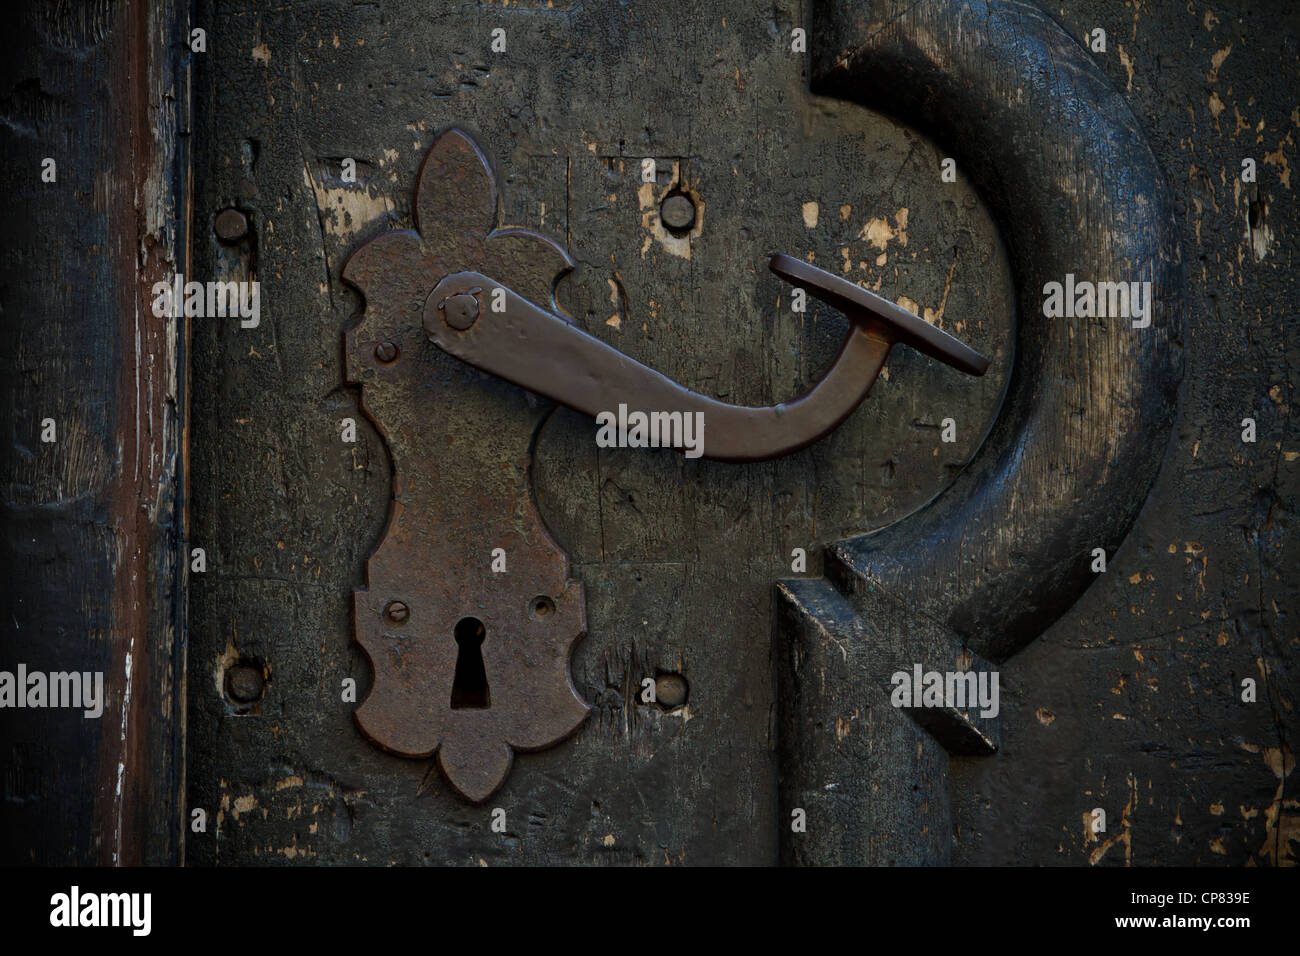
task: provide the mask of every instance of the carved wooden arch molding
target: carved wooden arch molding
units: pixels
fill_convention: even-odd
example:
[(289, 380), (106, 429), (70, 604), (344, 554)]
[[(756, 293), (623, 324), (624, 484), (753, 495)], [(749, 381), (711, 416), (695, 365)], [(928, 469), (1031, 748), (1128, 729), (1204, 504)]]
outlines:
[[(1092, 582), (1092, 549), (1115, 553), (1150, 490), (1170, 435), (1181, 377), (1182, 269), (1168, 188), (1134, 114), (1078, 41), (1031, 3), (968, 0), (880, 0), (867, 4), (830, 0), (814, 4), (810, 34), (812, 92), (858, 102), (924, 131), (956, 160), (989, 205), (1006, 245), (1017, 290), (1016, 356), (1003, 406), (982, 447), (951, 487), (920, 511), (874, 533), (838, 542), (827, 549), (826, 577), (778, 583), (783, 860), (792, 863), (942, 863), (951, 860), (948, 754), (994, 752), (998, 743), (997, 718), (941, 709), (911, 710), (912, 721), (889, 706), (890, 674), (921, 664), (925, 670), (989, 670), (1030, 643), (1069, 608)], [(1151, 325), (1141, 329), (1124, 319), (1044, 318), (1042, 287), (1071, 273), (1080, 281), (1152, 281)], [(809, 832), (801, 835), (789, 822), (801, 809)]]

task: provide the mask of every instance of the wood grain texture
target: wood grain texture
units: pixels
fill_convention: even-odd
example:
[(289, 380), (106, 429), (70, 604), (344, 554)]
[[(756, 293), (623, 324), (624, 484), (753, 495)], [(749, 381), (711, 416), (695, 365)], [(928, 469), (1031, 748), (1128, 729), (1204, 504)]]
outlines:
[[(824, 40), (813, 57), (813, 88), (914, 118), (969, 170), (1006, 236), (1017, 287), (1016, 363), (999, 417), (976, 455), (951, 487), (920, 511), (879, 531), (836, 543), (828, 552), (827, 577), (858, 606), (863, 626), (839, 621), (859, 660), (882, 668), (863, 675), (857, 693), (828, 695), (797, 710), (795, 722), (819, 726), (827, 742), (786, 748), (782, 773), (793, 799), (817, 798), (832, 730), (854, 726), (846, 712), (882, 705), (890, 674), (911, 669), (963, 670), (952, 661), (969, 647), (1000, 662), (1033, 640), (1095, 580), (1094, 549), (1113, 553), (1145, 500), (1168, 438), (1181, 371), (1182, 272), (1169, 191), (1135, 117), (1081, 44), (1031, 3), (950, 2), (857, 5), (826, 3), (814, 7), (813, 31)], [(787, 833), (801, 863), (833, 863), (866, 832), (867, 840), (907, 840), (876, 828), (909, 825), (910, 790), (901, 785), (892, 800), (881, 792), (878, 773), (836, 780), (833, 813), (816, 822), (827, 831), (816, 843)], [(1050, 282), (1074, 285), (1070, 278), (1099, 283), (1146, 281), (1149, 297), (1145, 326), (1127, 315), (1093, 318), (1047, 317), (1042, 300)], [(935, 800), (947, 807), (947, 764), (913, 781), (936, 791)], [(906, 779), (910, 753), (885, 736), (880, 750)], [(934, 837), (927, 823), (909, 830), (918, 847)]]
[[(1001, 661), (1033, 640), (1093, 582), (1093, 548), (1114, 553), (1146, 498), (1169, 438), (1182, 368), (1183, 278), (1170, 192), (1136, 118), (1084, 47), (1030, 2), (929, 2), (817, 5), (812, 28), (822, 40), (814, 57), (812, 88), (906, 115), (939, 138), (987, 198), (1007, 244), (1017, 291), (1016, 364), (999, 418), (964, 474), (930, 506), (876, 534), (837, 544), (831, 551), (832, 575), (851, 593), (881, 588), (925, 616), (953, 628), (983, 655)], [(1044, 315), (1044, 293), (1049, 282), (1067, 283), (1067, 274), (1088, 282), (1150, 282), (1152, 309), (1146, 329), (1125, 317), (1071, 318)]]
[[(818, 544), (902, 515), (951, 481), (993, 417), (1008, 362), (1007, 274), (989, 218), (964, 184), (938, 197), (921, 171), (938, 165), (932, 145), (894, 123), (804, 91), (804, 57), (789, 52), (789, 29), (803, 14), (789, 7), (687, 12), (659, 4), (524, 11), (454, 5), (434, 21), (416, 4), (383, 9), (315, 7), (294, 13), (223, 6), (211, 30), (222, 73), (200, 77), (203, 216), (235, 201), (252, 212), (264, 306), (263, 329), (198, 329), (196, 388), (196, 525), (221, 556), (218, 571), (195, 583), (195, 671), (191, 749), (204, 764), (193, 776), (196, 804), (214, 808), (218, 831), (193, 858), (429, 862), (773, 862), (777, 859), (775, 701), (769, 645), (772, 585), (800, 546), (818, 567)], [(741, 466), (683, 461), (670, 453), (594, 448), (594, 425), (564, 411), (548, 417), (536, 441), (533, 474), (540, 510), (586, 586), (589, 633), (574, 656), (574, 682), (595, 710), (577, 736), (554, 750), (519, 757), (503, 790), (483, 809), (464, 807), (429, 764), (384, 756), (359, 737), (337, 689), (343, 676), (370, 682), (364, 659), (351, 648), (347, 601), (386, 517), (392, 478), (383, 444), (364, 426), (356, 447), (339, 442), (338, 419), (357, 416), (356, 393), (342, 388), (338, 340), (360, 303), (338, 280), (343, 259), (363, 238), (409, 221), (412, 177), (435, 132), (452, 122), (468, 128), (494, 162), (501, 186), (501, 224), (534, 227), (564, 240), (579, 266), (558, 291), (558, 304), (588, 331), (685, 385), (732, 402), (771, 403), (803, 393), (829, 364), (843, 337), (844, 319), (815, 305), (803, 316), (790, 312), (789, 289), (768, 273), (763, 255), (777, 248), (813, 258), (915, 307), (996, 359), (995, 371), (979, 382), (899, 348), (866, 403), (826, 442), (784, 461)], [(274, 669), (260, 715), (234, 713), (220, 693), (223, 663), (241, 656), (268, 660)], [(672, 244), (656, 229), (659, 198), (683, 184), (702, 206), (698, 236)], [(640, 701), (641, 681), (662, 672), (683, 674), (691, 687), (685, 707), (670, 710)], [(217, 273), (228, 254), (214, 240), (196, 235), (196, 256)], [(940, 413), (960, 409), (957, 444), (939, 442)], [(507, 30), (508, 54), (495, 58), (486, 46), (498, 22)], [(507, 839), (486, 829), (491, 806), (507, 809)], [(476, 463), (461, 454), (442, 463), (471, 481)], [(340, 159), (356, 156), (361, 182), (342, 183)], [(640, 182), (641, 158), (657, 159), (656, 183)], [(469, 414), (466, 429), (491, 429), (489, 414)]]
[[(0, 810), (5, 862), (130, 864), (180, 862), (184, 687), (182, 523), (185, 329), (152, 313), (152, 284), (185, 265), (183, 90), (179, 40), (185, 25), (184, 9), (170, 3), (72, 3), (29, 3), (12, 13), (3, 68), (5, 156), (0, 183), (19, 211), (4, 221), (7, 255), (0, 269), (4, 333), (13, 347), (5, 349), (2, 370), (9, 431), (2, 452), (4, 531), (0, 561), (5, 579), (0, 667), (12, 671), (20, 661), (35, 671), (103, 671), (107, 706), (97, 721), (70, 710), (3, 711), (4, 798)], [(57, 182), (41, 182), (41, 159), (57, 160)], [(55, 419), (57, 443), (39, 441), (44, 418)]]
[[(831, 866), (943, 866), (952, 863), (952, 804), (949, 779), (949, 751), (935, 734), (890, 705), (889, 676), (920, 661), (926, 669), (955, 670), (955, 656), (935, 655), (920, 634), (901, 629), (897, 620), (868, 619), (825, 579), (781, 581), (774, 624), (779, 644), (781, 787), (781, 862), (788, 865)], [(796, 813), (803, 814), (803, 829), (795, 829)]]
[[(1011, 357), (1011, 273), (990, 216), (967, 181), (938, 185), (939, 147), (914, 130), (850, 104), (807, 94), (804, 58), (789, 55), (789, 31), (809, 13), (798, 5), (743, 4), (701, 11), (661, 3), (492, 6), (395, 3), (376, 6), (225, 4), (200, 8), (214, 52), (199, 68), (200, 222), (232, 202), (252, 213), (254, 240), (233, 251), (196, 232), (196, 267), (208, 277), (252, 275), (264, 281), (261, 329), (213, 323), (196, 330), (195, 537), (219, 557), (193, 590), (192, 801), (216, 822), (188, 848), (196, 862), (535, 863), (768, 863), (779, 859), (780, 804), (772, 580), (789, 574), (791, 548), (808, 547), (810, 575), (823, 571), (817, 546), (907, 515), (946, 487), (979, 445), (997, 409)], [(997, 759), (949, 757), (954, 862), (1285, 862), (1293, 638), (1294, 480), (1284, 453), (1297, 447), (1288, 408), (1297, 362), (1277, 303), (1294, 303), (1294, 213), (1280, 176), (1293, 148), (1295, 104), (1264, 77), (1295, 62), (1267, 17), (1205, 27), (1206, 10), (1085, 3), (1066, 21), (1076, 36), (1106, 22), (1114, 53), (1098, 62), (1132, 109), (1171, 185), (1190, 269), (1185, 404), (1168, 467), (1111, 570), (1038, 642), (1004, 664), (1003, 749)], [(587, 588), (590, 632), (575, 658), (574, 681), (596, 710), (578, 735), (554, 751), (521, 757), (499, 796), (481, 809), (459, 802), (430, 765), (383, 755), (357, 735), (339, 682), (370, 677), (349, 639), (348, 598), (386, 520), (392, 474), (383, 444), (363, 427), (357, 445), (339, 442), (339, 419), (357, 415), (356, 393), (343, 387), (339, 339), (360, 303), (338, 280), (344, 256), (363, 238), (411, 222), (409, 183), (434, 133), (452, 122), (468, 127), (493, 159), (502, 183), (501, 224), (532, 226), (564, 239), (579, 265), (557, 300), (587, 330), (679, 381), (729, 401), (774, 402), (803, 391), (828, 363), (843, 333), (838, 316), (815, 309), (799, 320), (760, 257), (773, 249), (804, 254), (919, 310), (996, 359), (981, 387), (900, 349), (864, 406), (828, 440), (786, 461), (750, 466), (686, 463), (669, 453), (594, 449), (591, 423), (561, 410), (538, 433), (533, 474), (541, 511)], [(654, 230), (657, 199), (676, 183), (704, 206), (700, 234), (673, 246)], [(231, 708), (222, 693), (223, 670), (241, 657), (266, 663), (269, 691), (256, 711)], [(1259, 135), (1196, 99), (1215, 53), (1231, 42), (1232, 101)], [(1273, 156), (1256, 198), (1232, 188), (1232, 171), (1257, 134)], [(688, 678), (688, 704), (671, 710), (639, 702), (640, 680), (664, 672)], [(1273, 242), (1263, 260), (1251, 259), (1246, 210), (1266, 199)], [(1269, 699), (1254, 710), (1235, 705), (1228, 684), (1246, 674), (1268, 674)], [(1102, 843), (1088, 839), (1079, 822), (1099, 802), (1124, 822)], [(1261, 443), (1243, 449), (1237, 439), (1243, 402), (1261, 421)], [(660, 177), (644, 194), (639, 162), (656, 157)], [(937, 424), (956, 415), (960, 442), (941, 444)], [(489, 52), (491, 28), (507, 29), (507, 54)], [(507, 833), (488, 829), (492, 806), (507, 810)], [(356, 157), (360, 182), (342, 182), (340, 161)]]
[[(1105, 27), (1110, 51), (1096, 61), (1132, 106), (1169, 181), (1187, 266), (1186, 373), (1172, 442), (1147, 504), (1106, 574), (1041, 638), (1004, 666), (1004, 746), (996, 761), (954, 760), (955, 861), (1000, 864), (1046, 860), (1087, 865), (1294, 865), (1299, 857), (1294, 779), (1299, 593), (1295, 586), (1298, 474), (1294, 391), (1300, 364), (1294, 329), (1298, 224), (1293, 164), (1300, 123), (1295, 84), (1280, 81), (1300, 69), (1300, 16), (1291, 4), (1135, 5), (1107, 1), (1049, 9), (1079, 38)], [(1098, 805), (1106, 809), (1111, 823), (1106, 834), (1089, 834), (1082, 815)], [(1261, 212), (1270, 237), (1257, 258), (1251, 217)], [(1242, 159), (1258, 160), (1258, 183), (1241, 183)], [(1241, 680), (1258, 681), (1258, 703), (1241, 702)], [(1241, 441), (1245, 416), (1258, 422), (1258, 442)]]

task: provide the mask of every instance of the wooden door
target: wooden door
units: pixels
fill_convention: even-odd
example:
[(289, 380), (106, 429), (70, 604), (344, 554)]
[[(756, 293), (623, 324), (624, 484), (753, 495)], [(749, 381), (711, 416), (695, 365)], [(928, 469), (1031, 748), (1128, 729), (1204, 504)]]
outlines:
[[(1288, 411), (1295, 366), (1281, 306), (1295, 300), (1290, 182), (1295, 104), (1265, 76), (1296, 65), (1276, 26), (1295, 15), (1085, 6), (1068, 14), (1011, 4), (627, 3), (425, 4), (394, 0), (373, 5), (198, 3), (193, 12), (144, 7), (114, 26), (149, 48), (148, 23), (205, 33), (149, 96), (181, 105), (156, 140), (184, 145), (156, 162), (177, 175), (159, 234), (181, 251), (135, 274), (137, 299), (157, 277), (258, 284), (256, 320), (191, 316), (142, 347), (178, 379), (153, 487), (176, 488), (144, 617), (111, 615), (109, 673), (150, 648), (144, 701), (110, 676), (110, 714), (147, 714), (83, 770), (101, 780), (133, 752), (134, 829), (159, 834), (154, 861), (211, 864), (1291, 863), (1289, 675), (1294, 669), (1294, 429)], [(367, 305), (341, 272), (363, 242), (412, 225), (416, 175), (437, 134), (454, 126), (478, 142), (500, 185), (497, 225), (532, 228), (563, 244), (576, 264), (548, 303), (600, 340), (694, 390), (740, 405), (778, 404), (808, 391), (833, 361), (848, 320), (810, 298), (804, 312), (764, 260), (779, 251), (832, 271), (920, 315), (992, 359), (979, 379), (898, 346), (866, 401), (830, 436), (793, 456), (749, 465), (690, 460), (668, 450), (597, 447), (591, 420), (541, 400), (529, 474), (538, 510), (584, 589), (587, 632), (572, 657), (572, 685), (592, 711), (574, 735), (551, 749), (517, 754), (504, 786), (477, 805), (456, 794), (432, 758), (404, 759), (370, 743), (352, 714), (372, 690), (372, 662), (354, 641), (353, 598), (391, 519), (395, 461), (346, 373), (343, 339)], [(1044, 281), (1130, 270), (1156, 287), (1151, 326), (1043, 315)], [(908, 713), (890, 705), (890, 675), (911, 665), (999, 673), (998, 715)], [(446, 392), (467, 435), (492, 435), (501, 383), (467, 369)], [(52, 494), (11, 454), (9, 564), (28, 562), (22, 523)], [(17, 722), (6, 786), (27, 795), (58, 756), (34, 744), (50, 724)], [(435, 463), (470, 486), (490, 467), (467, 442)], [(9, 800), (11, 857), (50, 858), (17, 835), (31, 802)], [(29, 432), (42, 388), (13, 365)], [(100, 855), (116, 798), (76, 854)], [(690, 203), (690, 226), (670, 229), (663, 203), (673, 195)], [(21, 635), (40, 608), (10, 600)], [(147, 102), (119, 130), (149, 128)], [(92, 645), (85, 607), (69, 627)], [(121, 558), (106, 554), (99, 572), (126, 575)], [(61, 584), (23, 584), (52, 603)], [(137, 355), (123, 326), (112, 354)], [(178, 643), (152, 639), (180, 621)]]
[[(623, 11), (463, 8), (452, 29), (414, 4), (335, 20), (327, 9), (216, 20), (217, 58), (238, 68), (208, 81), (202, 133), (204, 214), (232, 205), (248, 212), (253, 236), (233, 250), (212, 238), (196, 254), (205, 273), (255, 276), (262, 284), (262, 326), (196, 328), (196, 418), (195, 527), (208, 528), (222, 565), (192, 591), (191, 799), (216, 811), (212, 839), (191, 845), (191, 859), (217, 863), (279, 857), (354, 862), (772, 863), (777, 859), (777, 701), (772, 643), (773, 581), (790, 575), (794, 548), (808, 553), (808, 574), (819, 572), (819, 545), (899, 518), (941, 491), (978, 445), (996, 410), (1010, 358), (1010, 276), (988, 213), (965, 182), (935, 194), (936, 146), (915, 132), (857, 106), (807, 93), (807, 57), (790, 49), (791, 15), (741, 6), (727, 16), (666, 6)], [(593, 710), (576, 737), (549, 751), (518, 756), (505, 787), (483, 806), (467, 805), (432, 765), (384, 754), (359, 734), (339, 689), (346, 677), (368, 687), (369, 663), (351, 639), (350, 595), (385, 528), (393, 477), (385, 447), (342, 378), (340, 338), (363, 304), (339, 278), (343, 261), (364, 239), (410, 223), (414, 175), (436, 132), (453, 124), (470, 131), (497, 166), (503, 224), (535, 228), (562, 240), (578, 264), (556, 298), (581, 327), (680, 383), (738, 404), (774, 404), (806, 391), (834, 358), (847, 321), (829, 308), (791, 312), (789, 290), (765, 269), (765, 253), (783, 250), (852, 277), (952, 329), (994, 357), (994, 373), (975, 381), (899, 348), (868, 402), (827, 441), (784, 460), (746, 465), (688, 461), (670, 450), (597, 449), (591, 422), (566, 409), (547, 416), (538, 433), (532, 473), (539, 509), (586, 589), (588, 632), (573, 658), (574, 685)], [(252, 707), (231, 705), (222, 674), (243, 662), (267, 672), (266, 691)], [(661, 225), (658, 205), (673, 190), (691, 196), (695, 228), (680, 238)], [(958, 442), (940, 442), (940, 422), (959, 417)], [(666, 700), (643, 702), (643, 680), (657, 680)], [(344, 418), (361, 423), (355, 445), (340, 440)], [(470, 459), (438, 463), (471, 474), (483, 465)], [(490, 829), (493, 809), (505, 810), (505, 834)], [(505, 52), (490, 49), (495, 28), (506, 29)], [(643, 160), (654, 160), (655, 179), (643, 183)]]

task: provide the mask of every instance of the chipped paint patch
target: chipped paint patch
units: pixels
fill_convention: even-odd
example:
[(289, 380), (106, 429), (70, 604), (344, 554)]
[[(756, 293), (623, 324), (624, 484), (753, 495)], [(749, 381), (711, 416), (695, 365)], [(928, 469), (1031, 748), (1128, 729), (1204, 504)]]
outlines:
[(1231, 43), (1228, 46), (1217, 51), (1211, 56), (1211, 68), (1207, 75), (1207, 81), (1211, 83), (1217, 82), (1219, 70), (1233, 48)]
[(300, 857), (306, 858), (318, 856), (316, 851), (309, 847), (299, 847), (297, 841), (297, 836), (295, 833), (292, 844), (288, 846), (280, 848), (277, 852), (290, 860)]
[(1261, 261), (1268, 255), (1273, 243), (1274, 234), (1268, 218), (1268, 202), (1261, 196), (1246, 206), (1246, 239), (1256, 262)]
[(618, 312), (619, 303), (618, 284), (614, 278), (610, 278), (606, 280), (610, 288), (610, 299), (611, 305), (617, 310), (609, 317), (604, 323), (617, 329), (621, 329), (621, 318)]
[(251, 53), (252, 59), (265, 65), (269, 65), (271, 58), (271, 54), (268, 46), (263, 42), (252, 48)]
[(1125, 49), (1124, 45), (1120, 44), (1118, 47), (1118, 53), (1120, 61), (1127, 73), (1127, 83), (1126, 90), (1132, 91), (1134, 68), (1134, 60)]
[(1264, 155), (1263, 160), (1264, 164), (1278, 167), (1278, 180), (1285, 188), (1290, 189), (1290, 181), (1289, 164), (1284, 151), (1284, 145), (1292, 142), (1289, 132), (1287, 137), (1279, 143), (1277, 149)]
[(367, 187), (359, 185), (333, 187), (317, 181), (308, 166), (304, 166), (304, 182), (313, 190), (323, 232), (341, 241), (348, 241), (359, 232), (379, 220), (392, 218), (394, 210), (391, 200), (387, 195), (372, 195)]
[(226, 647), (216, 660), (214, 668), (214, 678), (215, 690), (221, 699), (225, 699), (225, 674), (228, 669), (239, 661), (239, 653), (235, 646), (234, 642), (238, 632), (228, 636)]
[[(705, 204), (694, 190), (682, 184), (680, 180), (680, 162), (673, 161), (671, 179), (662, 190), (656, 190), (656, 182), (642, 183), (638, 190), (638, 200), (642, 219), (641, 224), (646, 233), (641, 249), (641, 257), (645, 258), (647, 252), (656, 242), (668, 253), (689, 260), (691, 256), (691, 240), (700, 236), (703, 231)], [(687, 195), (695, 206), (695, 222), (689, 233), (679, 236), (673, 234), (664, 227), (659, 215), (659, 205), (668, 194), (675, 191)]]
[(818, 225), (820, 207), (818, 202), (814, 201), (810, 201), (802, 203), (802, 215), (805, 226), (810, 229), (814, 228)]
[[(1089, 864), (1094, 865), (1100, 862), (1113, 847), (1119, 844), (1124, 846), (1125, 865), (1132, 865), (1132, 843), (1131, 839), (1132, 817), (1137, 805), (1137, 781), (1134, 775), (1130, 774), (1125, 778), (1131, 792), (1121, 814), (1119, 831), (1108, 838), (1093, 850), (1089, 855)], [(1091, 831), (1091, 811), (1084, 812), (1085, 842), (1097, 842), (1097, 835)]]
[[(937, 308), (925, 307), (907, 295), (900, 295), (896, 300), (896, 304), (918, 316), (937, 327), (942, 327), (944, 314), (950, 292), (953, 275), (956, 265), (955, 259), (949, 269), (941, 302)], [(877, 261), (878, 266), (883, 264), (886, 255), (882, 254)], [(960, 331), (964, 327), (962, 323), (958, 323), (956, 330)]]
[(853, 714), (846, 718), (837, 716), (835, 732), (837, 741), (842, 740), (852, 732), (854, 722), (858, 716), (856, 709)]
[(907, 229), (909, 210), (903, 206), (894, 215), (895, 224), (892, 228), (886, 218), (873, 218), (864, 225), (860, 235), (865, 240), (878, 249), (884, 251), (890, 241), (897, 240), (902, 247), (907, 245)]
[(1293, 846), (1300, 841), (1300, 811), (1300, 800), (1295, 797), (1286, 798), (1286, 778), (1294, 770), (1295, 760), (1291, 751), (1283, 745), (1279, 747), (1267, 747), (1260, 750), (1263, 761), (1278, 780), (1278, 786), (1273, 801), (1265, 811), (1265, 842), (1259, 853), (1273, 865), (1295, 865), (1297, 861), (1293, 853)]
[(614, 276), (607, 279), (610, 289), (610, 301), (615, 311), (605, 320), (605, 324), (621, 331), (623, 319), (627, 317), (627, 297), (621, 281), (621, 277), (616, 271)]
[[(944, 315), (951, 288), (953, 275), (957, 264), (956, 258), (950, 265), (946, 278), (944, 290), (941, 301), (937, 309), (925, 308), (921, 314), (925, 320), (938, 327), (942, 327)], [(964, 323), (959, 321), (956, 325), (955, 331), (959, 333), (964, 330)]]

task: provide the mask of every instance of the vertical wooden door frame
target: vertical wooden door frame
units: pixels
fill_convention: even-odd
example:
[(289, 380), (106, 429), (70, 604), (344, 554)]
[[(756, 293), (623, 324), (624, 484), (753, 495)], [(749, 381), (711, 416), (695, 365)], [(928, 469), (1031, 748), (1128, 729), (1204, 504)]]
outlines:
[[(185, 319), (154, 315), (153, 285), (188, 271), (191, 165), (189, 150), (189, 0), (124, 0), (118, 3), (25, 4), (10, 12), (5, 142), (7, 158), (0, 180), (23, 214), (4, 217), (7, 261), (0, 269), (1, 325), (11, 345), (0, 360), (10, 412), (8, 440), (0, 454), (4, 524), (0, 542), (0, 571), (6, 580), (0, 667), (103, 673), (104, 711), (96, 721), (69, 710), (6, 710), (3, 719), (6, 798), (0, 805), (0, 863), (174, 865), (184, 861), (185, 592), (189, 562), (186, 519), (188, 330)], [(53, 419), (55, 441), (42, 441), (43, 423)], [(53, 158), (54, 181), (41, 175)]]

